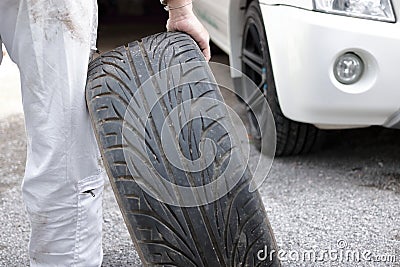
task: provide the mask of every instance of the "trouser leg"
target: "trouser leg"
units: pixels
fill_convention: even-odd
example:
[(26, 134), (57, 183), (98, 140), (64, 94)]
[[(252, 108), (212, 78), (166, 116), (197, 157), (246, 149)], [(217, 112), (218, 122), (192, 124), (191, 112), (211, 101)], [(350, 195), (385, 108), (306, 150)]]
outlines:
[(0, 64), (1, 64), (3, 57), (2, 44), (1, 35), (0, 37)]
[(85, 105), (84, 92), (89, 55), (95, 39), (93, 29), (97, 26), (96, 15), (97, 7), (96, 0), (82, 0), (78, 1), (62, 0), (1, 0), (0, 5), (0, 34), (12, 59), (20, 67), (22, 92), (27, 134), (27, 156), (26, 171), (22, 188), (23, 195), (31, 225), (31, 237), (29, 247), (31, 266), (99, 266), (102, 260), (101, 241), (101, 231), (102, 219), (101, 202), (104, 172), (101, 165), (97, 147)]

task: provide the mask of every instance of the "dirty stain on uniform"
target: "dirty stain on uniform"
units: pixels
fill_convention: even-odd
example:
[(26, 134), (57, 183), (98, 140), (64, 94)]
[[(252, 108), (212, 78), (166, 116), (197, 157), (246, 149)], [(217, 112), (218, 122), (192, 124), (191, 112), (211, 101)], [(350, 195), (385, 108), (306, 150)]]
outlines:
[[(92, 14), (94, 10), (87, 10), (87, 5), (82, 5), (82, 3), (74, 1), (56, 0), (28, 0), (27, 5), (29, 13), (29, 18), (32, 23), (30, 24), (36, 26), (38, 30), (42, 30), (45, 40), (50, 40), (56, 36), (62, 35), (66, 33), (79, 42), (84, 43), (91, 41), (90, 38), (93, 38), (93, 24), (97, 25), (97, 21), (90, 21), (93, 23), (88, 24), (88, 19), (82, 19), (87, 18), (88, 14)], [(96, 18), (92, 19), (96, 20)]]

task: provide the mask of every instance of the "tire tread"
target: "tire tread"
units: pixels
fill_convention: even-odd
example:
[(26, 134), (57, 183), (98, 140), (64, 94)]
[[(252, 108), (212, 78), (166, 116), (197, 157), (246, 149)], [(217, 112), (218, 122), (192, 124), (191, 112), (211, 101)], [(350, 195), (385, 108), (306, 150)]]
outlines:
[[(188, 110), (183, 110), (178, 125), (173, 126), (182, 130), (179, 142), (182, 153), (192, 161), (200, 156), (198, 144), (201, 139), (206, 137), (216, 140), (221, 158), (205, 170), (199, 173), (183, 173), (168, 162), (161, 145), (160, 127), (171, 110), (184, 101), (190, 99), (195, 103), (198, 98), (209, 97), (222, 100), (219, 90), (216, 86), (207, 85), (197, 82), (183, 88), (177, 88), (162, 96), (159, 84), (153, 79), (152, 86), (157, 94), (161, 96), (160, 101), (150, 110), (147, 93), (142, 91), (136, 94), (138, 89), (146, 80), (151, 79), (161, 70), (190, 61), (198, 61), (203, 58), (194, 41), (185, 34), (179, 33), (160, 33), (115, 49), (98, 57), (89, 65), (88, 80), (86, 91), (88, 106), (106, 170), (128, 229), (145, 266), (256, 266), (254, 256), (257, 251), (267, 245), (276, 250), (276, 245), (259, 192), (250, 193), (248, 190), (252, 174), (247, 170), (237, 185), (227, 195), (212, 203), (203, 206), (188, 208), (172, 206), (158, 201), (142, 190), (137, 182), (146, 182), (146, 174), (156, 168), (163, 178), (180, 185), (198, 185), (210, 183), (226, 163), (232, 150), (237, 149), (231, 145), (230, 140), (217, 123), (210, 122), (205, 119), (191, 123), (187, 123)], [(125, 145), (122, 140), (122, 130), (127, 130), (141, 140), (142, 145), (132, 142)], [(213, 79), (207, 70), (197, 68), (186, 70), (182, 67), (181, 78), (193, 72), (204, 72), (204, 80)], [(224, 108), (218, 105), (206, 112), (222, 115), (217, 119), (225, 122)], [(134, 170), (130, 173), (123, 149), (139, 160), (132, 162)], [(134, 112), (133, 124), (127, 124), (124, 119), (126, 109)], [(263, 262), (260, 266), (268, 266), (271, 262)], [(276, 257), (272, 263), (279, 267)], [(140, 131), (145, 128), (145, 137)], [(144, 114), (153, 115), (148, 118)]]

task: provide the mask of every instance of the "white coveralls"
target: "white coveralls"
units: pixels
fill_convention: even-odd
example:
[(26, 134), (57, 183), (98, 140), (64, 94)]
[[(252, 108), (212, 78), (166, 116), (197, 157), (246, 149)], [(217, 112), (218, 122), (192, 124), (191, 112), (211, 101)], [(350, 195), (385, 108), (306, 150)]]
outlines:
[[(0, 49), (3, 41), (12, 59), (19, 67), (21, 75), (22, 92), (27, 134), (27, 156), (26, 171), (22, 187), (23, 197), (31, 224), (31, 235), (29, 250), (31, 266), (100, 266), (102, 259), (101, 239), (102, 219), (102, 211), (101, 207), (104, 173), (86, 108), (84, 94), (88, 62), (91, 50), (95, 47), (97, 24), (97, 0), (0, 0)], [(0, 50), (0, 62), (3, 54)]]

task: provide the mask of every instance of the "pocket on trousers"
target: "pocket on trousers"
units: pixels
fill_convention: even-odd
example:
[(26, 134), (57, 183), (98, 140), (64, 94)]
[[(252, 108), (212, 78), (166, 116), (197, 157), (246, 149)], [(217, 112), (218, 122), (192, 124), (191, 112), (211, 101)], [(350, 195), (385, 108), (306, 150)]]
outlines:
[[(31, 263), (32, 266), (81, 266), (88, 267), (101, 265), (102, 255), (101, 245), (102, 215), (102, 197), (104, 182), (104, 175), (98, 175), (86, 178), (79, 182), (76, 189), (71, 190), (70, 199), (66, 199), (63, 205), (64, 209), (58, 209), (52, 213), (40, 211), (27, 211), (31, 219), (32, 232), (30, 245)], [(48, 265), (44, 263), (53, 263)]]
[(104, 185), (104, 175), (99, 174), (101, 175), (92, 176), (84, 179), (79, 182), (78, 183), (78, 189), (80, 196), (79, 200), (84, 201), (85, 197), (91, 196), (92, 198), (96, 198), (96, 193), (101, 195), (103, 191)]
[(104, 179), (103, 175), (99, 175), (90, 177), (84, 179), (78, 183), (78, 224), (83, 230), (86, 228), (91, 228), (97, 224), (101, 225), (102, 221), (102, 198), (104, 186)]
[(104, 175), (99, 175), (84, 179), (78, 183), (79, 196), (78, 197), (78, 211), (77, 234), (76, 247), (75, 245), (76, 253), (76, 264), (79, 266), (96, 266), (101, 263), (102, 255), (102, 247), (101, 249), (102, 241), (102, 198), (104, 186)]

